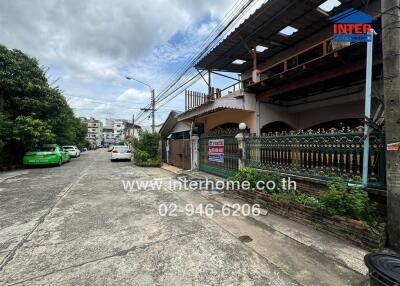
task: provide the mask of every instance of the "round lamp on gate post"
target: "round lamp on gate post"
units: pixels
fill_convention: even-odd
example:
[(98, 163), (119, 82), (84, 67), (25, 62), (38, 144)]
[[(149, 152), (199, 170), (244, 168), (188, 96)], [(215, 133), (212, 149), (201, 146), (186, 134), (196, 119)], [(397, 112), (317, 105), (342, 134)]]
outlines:
[(239, 129), (242, 131), (244, 131), (246, 128), (247, 127), (245, 123), (243, 123), (243, 122), (239, 124)]

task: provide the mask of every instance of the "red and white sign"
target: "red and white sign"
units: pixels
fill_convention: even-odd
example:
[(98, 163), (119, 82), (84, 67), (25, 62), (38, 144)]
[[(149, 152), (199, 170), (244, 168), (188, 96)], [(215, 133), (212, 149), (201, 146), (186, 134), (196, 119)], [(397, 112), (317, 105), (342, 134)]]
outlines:
[(213, 162), (224, 163), (224, 139), (210, 139), (208, 143), (208, 160)]
[(387, 146), (386, 150), (389, 151), (400, 151), (400, 142), (396, 142), (396, 143), (387, 144)]

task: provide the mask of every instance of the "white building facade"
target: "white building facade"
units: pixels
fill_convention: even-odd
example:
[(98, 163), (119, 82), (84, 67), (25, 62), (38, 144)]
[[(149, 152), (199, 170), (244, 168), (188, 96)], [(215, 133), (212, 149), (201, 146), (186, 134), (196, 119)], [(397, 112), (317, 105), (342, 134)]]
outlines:
[(91, 144), (96, 146), (100, 146), (102, 142), (103, 124), (103, 122), (92, 117), (90, 118), (81, 118), (81, 119), (87, 126), (87, 139)]

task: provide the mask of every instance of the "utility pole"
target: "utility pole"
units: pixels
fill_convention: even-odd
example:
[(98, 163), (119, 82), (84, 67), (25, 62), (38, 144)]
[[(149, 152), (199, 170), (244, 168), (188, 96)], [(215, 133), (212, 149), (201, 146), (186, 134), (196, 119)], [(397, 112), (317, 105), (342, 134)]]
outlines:
[[(385, 119), (385, 124), (386, 144), (391, 144), (400, 142), (400, 41), (400, 26), (399, 22), (400, 16), (400, 0), (382, 0), (381, 4), (382, 20), (383, 69), (384, 89)], [(386, 147), (386, 165), (387, 199), (388, 235), (389, 247), (396, 251), (400, 251), (400, 150), (389, 150)]]
[(152, 132), (155, 133), (155, 91), (153, 88), (151, 91), (151, 104), (152, 108), (151, 106), (152, 118)]
[(132, 77), (126, 76), (124, 77), (129, 80), (133, 80), (147, 86), (150, 89), (151, 93), (151, 107), (149, 108), (143, 108), (139, 109), (148, 112), (146, 111), (151, 111), (152, 122), (151, 126), (152, 128), (152, 132), (155, 133), (155, 91), (149, 84)]
[(133, 112), (132, 119), (132, 128), (133, 132), (132, 137), (134, 140), (135, 136), (134, 138), (135, 132), (135, 116)]

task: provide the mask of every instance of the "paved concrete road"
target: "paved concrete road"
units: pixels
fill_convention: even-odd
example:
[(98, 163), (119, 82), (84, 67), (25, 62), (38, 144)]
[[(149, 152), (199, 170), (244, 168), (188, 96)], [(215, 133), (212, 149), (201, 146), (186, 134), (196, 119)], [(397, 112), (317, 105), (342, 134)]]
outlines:
[[(358, 285), (363, 276), (342, 263), (330, 259), (279, 233), (274, 229), (263, 226), (249, 218), (225, 218), (221, 216), (210, 218), (180, 214), (175, 217), (161, 217), (158, 212), (159, 204), (171, 201), (183, 209), (187, 203), (201, 203), (209, 200), (198, 193), (179, 193), (168, 191), (125, 192), (121, 180), (168, 178), (172, 174), (156, 168), (143, 169), (135, 167), (129, 162), (110, 163), (108, 153), (104, 150), (85, 152), (81, 157), (61, 167), (24, 170), (12, 173), (12, 177), (0, 179), (0, 285), (7, 285), (309, 285)], [(243, 230), (254, 239), (255, 243), (246, 244), (238, 239)]]

